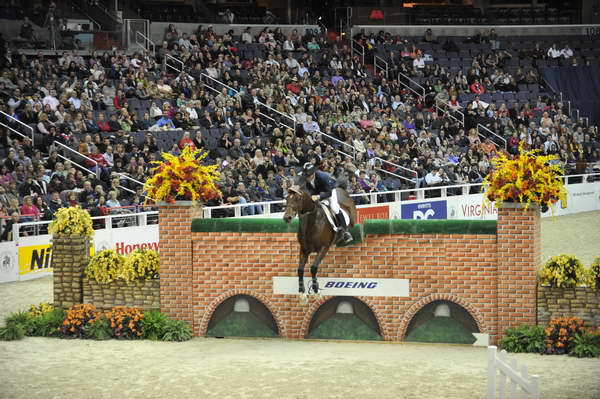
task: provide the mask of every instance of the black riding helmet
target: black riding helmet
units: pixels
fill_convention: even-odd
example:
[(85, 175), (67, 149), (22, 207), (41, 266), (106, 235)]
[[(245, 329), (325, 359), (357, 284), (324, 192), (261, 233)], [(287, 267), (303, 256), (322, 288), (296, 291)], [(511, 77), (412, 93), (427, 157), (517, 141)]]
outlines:
[(308, 162), (303, 165), (302, 174), (305, 176), (309, 176), (314, 174), (316, 170), (316, 169), (315, 165), (309, 162)]

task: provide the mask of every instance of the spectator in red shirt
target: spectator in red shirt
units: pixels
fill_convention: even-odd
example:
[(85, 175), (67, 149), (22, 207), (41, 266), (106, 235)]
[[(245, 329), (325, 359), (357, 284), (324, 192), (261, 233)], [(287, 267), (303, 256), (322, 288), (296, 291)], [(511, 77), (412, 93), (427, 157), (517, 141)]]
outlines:
[(33, 203), (32, 197), (28, 195), (24, 197), (23, 205), (21, 206), (20, 211), (21, 215), (24, 216), (23, 221), (28, 220), (38, 220), (40, 215), (40, 211)]
[(184, 147), (189, 146), (193, 147), (195, 149), (196, 147), (193, 140), (190, 137), (190, 133), (188, 132), (184, 132), (182, 139), (181, 138), (178, 144), (178, 145), (181, 150), (183, 150)]
[(121, 90), (118, 90), (115, 97), (113, 99), (113, 104), (115, 108), (115, 109), (120, 110), (125, 107), (126, 100), (125, 96)]
[(480, 83), (479, 79), (476, 79), (473, 84), (470, 85), (470, 89), (472, 93), (474, 93), (478, 95), (485, 93), (485, 87)]
[(106, 121), (103, 113), (100, 113), (98, 116), (98, 120), (97, 124), (100, 130), (101, 131), (105, 132), (109, 132), (111, 130), (109, 125), (108, 121)]

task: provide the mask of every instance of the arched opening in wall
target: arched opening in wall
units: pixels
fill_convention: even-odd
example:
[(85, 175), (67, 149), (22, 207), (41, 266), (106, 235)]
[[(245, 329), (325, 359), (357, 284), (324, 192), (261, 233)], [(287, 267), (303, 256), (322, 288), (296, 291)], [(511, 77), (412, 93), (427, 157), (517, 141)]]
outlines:
[(235, 295), (222, 302), (214, 311), (208, 325), (207, 336), (212, 337), (278, 337), (278, 328), (273, 316), (267, 307), (254, 297), (247, 295)]
[(453, 302), (444, 300), (438, 300), (430, 303), (425, 306), (415, 314), (411, 320), (407, 329), (405, 340), (415, 342), (448, 343), (472, 344), (477, 340), (473, 333), (480, 333), (479, 329), (475, 320), (467, 310), (461, 306)]
[(357, 298), (345, 296), (335, 297), (322, 304), (314, 314), (310, 323), (306, 338), (313, 339), (337, 339), (360, 340), (383, 340), (381, 335), (380, 328), (374, 313), (368, 306)]

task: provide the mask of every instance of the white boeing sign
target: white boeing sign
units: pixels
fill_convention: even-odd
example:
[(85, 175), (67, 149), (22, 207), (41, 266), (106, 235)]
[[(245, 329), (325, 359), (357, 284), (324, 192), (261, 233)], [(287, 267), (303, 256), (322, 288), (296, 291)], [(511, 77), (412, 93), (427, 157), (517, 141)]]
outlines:
[[(409, 297), (409, 279), (353, 278), (318, 278), (319, 286), (319, 290), (322, 295), (333, 296), (356, 296), (379, 297)], [(298, 295), (298, 277), (273, 277), (273, 294)], [(311, 276), (305, 276), (304, 282), (307, 287), (311, 282)]]

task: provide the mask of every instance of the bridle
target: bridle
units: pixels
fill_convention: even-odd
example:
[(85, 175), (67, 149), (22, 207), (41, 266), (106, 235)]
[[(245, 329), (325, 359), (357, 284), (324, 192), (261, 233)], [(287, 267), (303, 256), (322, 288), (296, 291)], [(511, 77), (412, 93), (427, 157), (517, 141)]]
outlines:
[(316, 201), (313, 201), (311, 197), (305, 192), (301, 191), (299, 187), (293, 187), (289, 189), (290, 194), (288, 194), (288, 198), (293, 195), (298, 196), (302, 196), (301, 200), (303, 204), (307, 201), (311, 204), (310, 209), (306, 209), (296, 210), (299, 215), (308, 215), (317, 211), (318, 207)]

